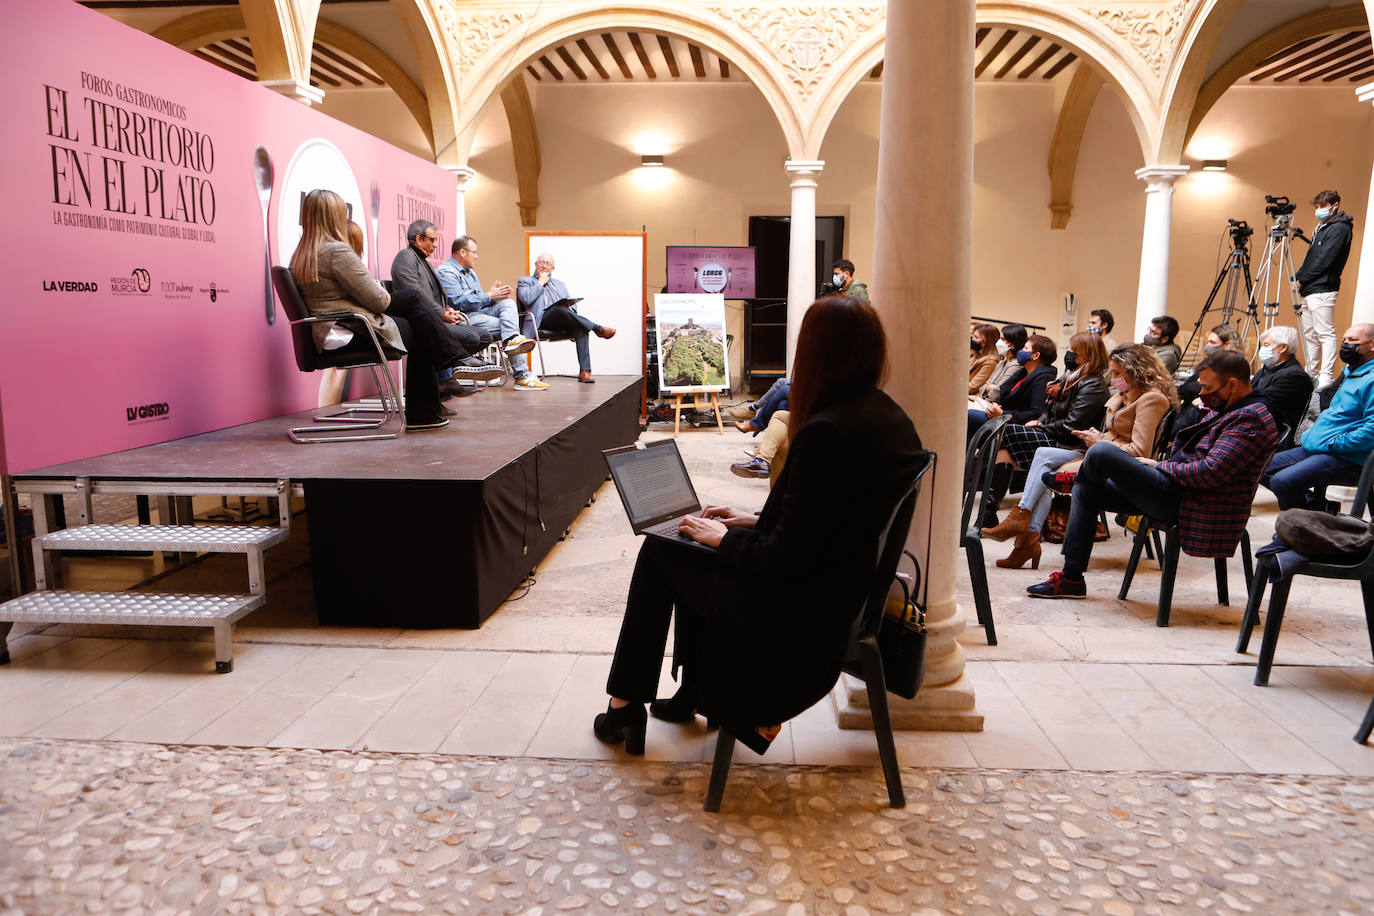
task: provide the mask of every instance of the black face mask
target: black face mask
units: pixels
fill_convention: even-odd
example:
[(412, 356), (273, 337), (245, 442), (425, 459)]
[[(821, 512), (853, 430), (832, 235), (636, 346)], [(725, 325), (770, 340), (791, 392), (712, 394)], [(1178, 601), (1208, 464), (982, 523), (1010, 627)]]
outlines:
[(1071, 371), (1077, 368), (1078, 364), (1077, 354), (1071, 349), (1064, 354), (1063, 363), (1065, 369)]
[(1358, 349), (1359, 345), (1351, 342), (1346, 341), (1341, 343), (1339, 351), (1339, 356), (1342, 361), (1353, 368), (1361, 365), (1369, 359), (1369, 355), (1361, 354)]
[(982, 346), (980, 342), (975, 338), (970, 337), (970, 348), (971, 352), (981, 352)]
[(1142, 343), (1148, 346), (1159, 346), (1162, 342), (1160, 337), (1153, 333), (1145, 335), (1142, 339)]

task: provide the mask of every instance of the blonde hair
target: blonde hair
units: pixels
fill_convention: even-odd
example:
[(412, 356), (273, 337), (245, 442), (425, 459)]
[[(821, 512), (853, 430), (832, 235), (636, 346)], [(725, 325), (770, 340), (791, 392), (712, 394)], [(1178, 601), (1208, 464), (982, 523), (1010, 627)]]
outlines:
[(1155, 390), (1165, 395), (1172, 408), (1178, 408), (1180, 401), (1176, 386), (1166, 368), (1152, 347), (1142, 344), (1128, 343), (1116, 346), (1111, 352), (1110, 360), (1118, 365), (1131, 388), (1142, 391)]
[(319, 278), (318, 269), (318, 250), (323, 242), (331, 240), (349, 244), (347, 210), (344, 200), (335, 192), (325, 189), (315, 189), (306, 194), (301, 207), (301, 219), (302, 235), (290, 261), (290, 270), (298, 284), (317, 282)]

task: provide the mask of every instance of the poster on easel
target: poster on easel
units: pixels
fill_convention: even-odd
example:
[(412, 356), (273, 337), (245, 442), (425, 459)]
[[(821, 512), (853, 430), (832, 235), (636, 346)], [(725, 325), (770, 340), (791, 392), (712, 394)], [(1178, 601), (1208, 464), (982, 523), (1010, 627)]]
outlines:
[(678, 393), (693, 391), (716, 391), (729, 388), (726, 341), (724, 295), (718, 294), (656, 294), (654, 298), (661, 391)]

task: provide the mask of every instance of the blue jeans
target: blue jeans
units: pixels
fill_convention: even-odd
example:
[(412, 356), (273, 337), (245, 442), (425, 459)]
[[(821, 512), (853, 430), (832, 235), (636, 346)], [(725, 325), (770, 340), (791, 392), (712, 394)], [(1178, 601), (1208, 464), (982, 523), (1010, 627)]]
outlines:
[[(469, 323), (474, 327), (487, 332), (495, 339), (503, 342), (519, 333), (519, 321), (517, 307), (513, 299), (506, 299), (494, 303), (488, 307), (464, 313)], [(521, 379), (529, 375), (528, 358), (524, 353), (511, 358), (515, 378)]]
[(1027, 478), (1022, 498), (1019, 503), (1019, 507), (1030, 512), (1029, 529), (1034, 532), (1041, 532), (1049, 512), (1055, 493), (1043, 483), (1042, 477), (1045, 472), (1054, 470), (1076, 459), (1083, 457), (1083, 452), (1077, 450), (1052, 447), (1042, 447), (1037, 449), (1027, 474)]
[(1072, 579), (1080, 579), (1091, 557), (1098, 517), (1103, 510), (1124, 511), (1134, 514), (1146, 514), (1162, 522), (1176, 522), (1179, 516), (1181, 492), (1171, 477), (1139, 460), (1112, 444), (1098, 443), (1088, 450), (1076, 477), (1068, 526), (1063, 547), (1065, 558), (1063, 574)]
[(777, 380), (764, 395), (756, 403), (756, 414), (751, 422), (754, 427), (761, 430), (767, 428), (770, 419), (777, 410), (788, 409), (788, 399), (790, 392), (790, 378), (784, 377)]
[(1308, 507), (1307, 492), (1315, 487), (1324, 490), (1327, 485), (1356, 484), (1362, 470), (1361, 466), (1328, 454), (1309, 452), (1300, 446), (1277, 453), (1272, 459), (1260, 482), (1275, 494), (1280, 509)]

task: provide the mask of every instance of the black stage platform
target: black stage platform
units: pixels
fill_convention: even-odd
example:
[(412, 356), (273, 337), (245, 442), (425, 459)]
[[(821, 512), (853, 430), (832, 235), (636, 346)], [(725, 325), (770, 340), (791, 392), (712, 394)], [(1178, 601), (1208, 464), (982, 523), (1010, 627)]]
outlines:
[(548, 552), (607, 476), (600, 450), (632, 442), (638, 437), (642, 379), (604, 376), (591, 386), (566, 378), (549, 378), (549, 390), (523, 393), (508, 386), (447, 403), (458, 412), (446, 430), (404, 434), (393, 440), (304, 445), (290, 442), (285, 431), (310, 413), (279, 417), (191, 437), (16, 474), (15, 480), (88, 478), (160, 481), (227, 481), (284, 478), (303, 485), (309, 520), (313, 579), (320, 624), (404, 627), (478, 627)]

